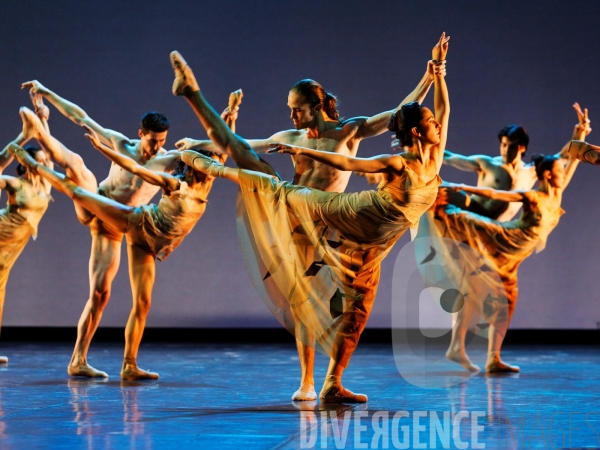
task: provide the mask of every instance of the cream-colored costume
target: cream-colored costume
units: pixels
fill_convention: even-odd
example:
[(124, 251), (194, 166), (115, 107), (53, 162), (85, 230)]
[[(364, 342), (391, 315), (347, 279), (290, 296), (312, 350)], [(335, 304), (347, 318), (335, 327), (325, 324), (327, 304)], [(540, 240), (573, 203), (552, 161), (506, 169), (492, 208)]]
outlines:
[(39, 222), (46, 211), (50, 200), (49, 189), (41, 182), (34, 184), (24, 178), (20, 179), (21, 186), (14, 194), (9, 193), (7, 207), (0, 211), (0, 325), (1, 323), (6, 287), (10, 271), (19, 256), (30, 238), (36, 239)]
[[(557, 225), (563, 212), (562, 208), (550, 209), (544, 194), (536, 193), (531, 203), (524, 203), (522, 212), (519, 218), (512, 221), (502, 222), (463, 210), (453, 205), (437, 205), (425, 214), (420, 223), (418, 237), (436, 236), (448, 239), (438, 241), (446, 243), (447, 254), (459, 252), (453, 256), (459, 263), (445, 265), (446, 275), (457, 285), (473, 292), (462, 292), (465, 297), (473, 299), (474, 311), (501, 330), (505, 331), (512, 316), (518, 297), (518, 269), (521, 263), (535, 251), (540, 253), (545, 247), (547, 237)], [(473, 258), (473, 253), (466, 254), (465, 249), (457, 245), (450, 249), (453, 241), (466, 244), (484, 257), (480, 259)], [(427, 240), (416, 240), (417, 261), (421, 260), (429, 251), (429, 247), (418, 244)], [(479, 317), (473, 317), (470, 322), (471, 331), (481, 332), (481, 328), (475, 328)], [(424, 276), (426, 286), (434, 284), (427, 273), (420, 271)]]
[(420, 216), (434, 203), (441, 180), (438, 176), (427, 185), (406, 165), (403, 174), (390, 182), (382, 181), (376, 191), (365, 191), (357, 193), (332, 193), (295, 185), (252, 171), (240, 170), (240, 195), (238, 199), (238, 233), (247, 269), (253, 283), (270, 310), (286, 328), (307, 345), (315, 345), (310, 336), (316, 339), (318, 348), (338, 360), (345, 368), (351, 356), (369, 316), (378, 286), (381, 262), (404, 232), (418, 223)]
[[(129, 217), (129, 227), (126, 234), (128, 243), (136, 246), (152, 254), (158, 259), (162, 261), (180, 244), (202, 216), (206, 208), (207, 199), (199, 197), (198, 193), (191, 189), (185, 181), (180, 181), (180, 186), (178, 190), (172, 192), (168, 195), (164, 194), (158, 204), (143, 205), (135, 209)], [(211, 187), (207, 186), (206, 195)], [(212, 181), (204, 183), (212, 185)]]

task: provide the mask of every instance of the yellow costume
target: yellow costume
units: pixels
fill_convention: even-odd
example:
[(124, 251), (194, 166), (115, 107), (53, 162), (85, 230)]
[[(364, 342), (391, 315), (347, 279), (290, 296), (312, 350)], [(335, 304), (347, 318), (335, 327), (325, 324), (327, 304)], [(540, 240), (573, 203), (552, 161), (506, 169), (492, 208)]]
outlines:
[(332, 193), (294, 185), (260, 173), (240, 170), (240, 195), (238, 199), (238, 234), (248, 272), (254, 285), (269, 308), (282, 325), (307, 345), (315, 345), (346, 366), (368, 319), (378, 286), (381, 262), (404, 232), (418, 223), (420, 216), (434, 203), (441, 180), (438, 176), (427, 185), (406, 165), (401, 177), (396, 177), (390, 182), (382, 181), (376, 191), (365, 191), (357, 193)]
[[(446, 275), (457, 285), (466, 299), (474, 299), (475, 311), (484, 317), (486, 321), (505, 331), (512, 316), (518, 297), (518, 269), (521, 263), (535, 251), (539, 252), (543, 250), (548, 236), (557, 225), (564, 211), (559, 207), (551, 209), (544, 193), (535, 193), (532, 201), (523, 203), (523, 209), (520, 217), (512, 221), (502, 222), (463, 210), (453, 205), (437, 205), (424, 215), (421, 221), (417, 237), (442, 237), (446, 247), (440, 256), (453, 254), (457, 264), (445, 264)], [(481, 254), (484, 258), (476, 259), (458, 246), (450, 247), (453, 241), (464, 243)], [(417, 261), (421, 260), (430, 248), (416, 244)], [(422, 270), (426, 285), (434, 285), (431, 275)], [(478, 318), (470, 322), (473, 331), (481, 331), (474, 328)], [(500, 311), (508, 305), (508, 317)], [(498, 322), (505, 323), (503, 327), (498, 327)], [(427, 242), (426, 238), (414, 242)]]
[(7, 208), (0, 210), (0, 324), (1, 324), (6, 287), (10, 271), (19, 256), (30, 238), (36, 239), (39, 222), (47, 209), (50, 199), (49, 190), (43, 183), (35, 184), (20, 178), (21, 187), (13, 194), (9, 193)]
[[(128, 244), (137, 246), (154, 255), (158, 259), (162, 261), (180, 244), (202, 216), (206, 208), (206, 199), (200, 198), (198, 193), (191, 189), (185, 181), (180, 181), (179, 189), (167, 195), (164, 194), (158, 204), (143, 205), (135, 209), (129, 217), (129, 227), (126, 233)], [(206, 194), (212, 185), (212, 179), (207, 185)]]

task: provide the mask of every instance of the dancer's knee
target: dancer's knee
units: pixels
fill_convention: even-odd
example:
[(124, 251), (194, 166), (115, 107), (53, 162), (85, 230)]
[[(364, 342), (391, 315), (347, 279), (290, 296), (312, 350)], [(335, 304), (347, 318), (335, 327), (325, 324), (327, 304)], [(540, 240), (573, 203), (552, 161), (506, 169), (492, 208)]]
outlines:
[(143, 295), (137, 298), (134, 307), (136, 314), (140, 315), (145, 317), (149, 312), (151, 308), (151, 298), (152, 297)]
[(110, 299), (111, 291), (109, 287), (103, 286), (95, 286), (92, 291), (90, 298), (90, 305), (92, 310), (98, 312), (102, 312), (108, 303)]

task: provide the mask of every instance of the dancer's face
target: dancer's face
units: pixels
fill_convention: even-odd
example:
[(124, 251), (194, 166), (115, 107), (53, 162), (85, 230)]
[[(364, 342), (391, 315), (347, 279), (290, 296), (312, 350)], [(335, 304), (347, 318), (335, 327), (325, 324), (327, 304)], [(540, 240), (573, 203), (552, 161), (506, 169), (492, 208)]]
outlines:
[(314, 125), (316, 121), (316, 117), (319, 111), (319, 105), (312, 108), (303, 95), (292, 91), (290, 91), (288, 98), (288, 106), (291, 111), (290, 118), (292, 119), (295, 129), (303, 129), (308, 128)]
[(139, 130), (139, 134), (141, 145), (143, 152), (146, 156), (154, 156), (162, 148), (166, 141), (168, 131), (159, 132), (149, 131), (145, 133), (141, 130)]
[(553, 165), (551, 171), (546, 171), (545, 174), (547, 180), (550, 185), (555, 188), (561, 188), (564, 186), (565, 178), (565, 173), (564, 166), (561, 160), (556, 160)]
[(434, 145), (440, 142), (441, 125), (436, 121), (432, 112), (432, 111), (425, 107), (422, 107), (421, 111), (422, 115), (422, 118), (420, 122), (420, 129), (415, 132), (421, 135), (416, 137), (422, 141), (420, 142)]
[(500, 154), (502, 158), (504, 164), (509, 164), (513, 162), (519, 157), (526, 151), (526, 147), (521, 145), (513, 144), (512, 145), (507, 136), (502, 136), (500, 143)]

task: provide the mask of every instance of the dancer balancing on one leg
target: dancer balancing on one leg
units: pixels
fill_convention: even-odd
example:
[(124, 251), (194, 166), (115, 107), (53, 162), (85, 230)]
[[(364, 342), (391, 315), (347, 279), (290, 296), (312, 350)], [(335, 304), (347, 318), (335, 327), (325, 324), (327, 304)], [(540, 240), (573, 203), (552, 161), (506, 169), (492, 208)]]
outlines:
[[(465, 211), (450, 204), (438, 204), (435, 209), (435, 219), (446, 231), (449, 238), (467, 236), (465, 243), (482, 254), (501, 279), (503, 285), (496, 288), (500, 291), (496, 297), (506, 296), (508, 303), (508, 314), (504, 317), (505, 322), (500, 326), (498, 322), (490, 326), (487, 359), (485, 368), (487, 373), (504, 372), (518, 372), (519, 368), (501, 361), (500, 352), (504, 336), (504, 332), (510, 323), (517, 302), (518, 290), (517, 274), (520, 264), (535, 251), (540, 252), (545, 246), (548, 236), (557, 225), (560, 217), (564, 212), (561, 207), (562, 196), (574, 173), (579, 161), (573, 158), (569, 159), (565, 166), (562, 160), (556, 155), (545, 156), (539, 154), (533, 158), (540, 187), (534, 190), (518, 191), (502, 191), (489, 188), (450, 184), (446, 188), (455, 192), (461, 190), (469, 194), (474, 194), (505, 202), (523, 202), (523, 211), (517, 221), (503, 222), (490, 219), (472, 212)], [(466, 331), (465, 327), (459, 325), (454, 328), (465, 332), (453, 332), (450, 348), (460, 348), (464, 352)], [(470, 322), (469, 312), (473, 310), (466, 310), (460, 320), (464, 325)], [(483, 301), (473, 307), (479, 308), (478, 313), (485, 316)]]
[[(76, 202), (75, 207), (78, 219), (90, 227), (92, 240), (89, 269), (90, 293), (78, 324), (78, 336), (68, 370), (71, 376), (108, 377), (105, 372), (94, 369), (87, 361), (87, 355), (92, 338), (100, 322), (104, 310), (110, 298), (111, 287), (120, 263), (120, 249), (124, 234), (92, 214)], [(31, 92), (42, 95), (64, 115), (79, 125), (86, 125), (96, 132), (101, 140), (121, 154), (130, 158), (152, 171), (171, 171), (175, 166), (179, 158), (178, 152), (167, 152), (162, 148), (167, 136), (169, 121), (161, 113), (151, 112), (144, 115), (138, 135), (139, 139), (130, 139), (118, 132), (101, 126), (78, 106), (59, 96), (35, 80), (23, 84), (23, 88), (29, 88)], [(111, 167), (108, 177), (98, 185), (95, 176), (86, 167), (80, 156), (68, 150), (37, 127), (33, 126), (33, 136), (49, 150), (55, 162), (64, 169), (67, 177), (80, 187), (134, 208), (148, 203), (160, 187), (152, 184), (114, 164)], [(133, 324), (141, 319), (136, 315), (145, 308), (143, 298), (134, 296), (134, 306), (131, 312), (125, 334), (126, 345), (131, 346)], [(141, 275), (130, 262), (130, 278)], [(137, 369), (125, 360), (124, 372)], [(132, 286), (139, 285), (144, 281), (132, 278)]]
[[(529, 140), (528, 133), (521, 127), (512, 124), (499, 132), (500, 146), (500, 156), (494, 157), (483, 155), (462, 155), (445, 151), (443, 162), (465, 171), (476, 171), (478, 175), (477, 186), (501, 190), (510, 190), (525, 191), (531, 190), (538, 179), (535, 164), (523, 162), (522, 158), (526, 151)], [(469, 227), (448, 228), (443, 221), (435, 220), (434, 210), (430, 210), (420, 221), (417, 237), (423, 239), (415, 241), (417, 260), (421, 261), (430, 251), (430, 244), (435, 243), (438, 250), (437, 257), (446, 258), (442, 265), (450, 270), (444, 276), (454, 280), (472, 295), (487, 297), (484, 293), (490, 289), (504, 299), (504, 305), (506, 309), (506, 294), (502, 294), (495, 288), (491, 288), (492, 280), (481, 276), (478, 269), (465, 276), (461, 264), (449, 264), (449, 256), (453, 254), (454, 242), (470, 242), (477, 239), (479, 235), (469, 236), (473, 228)], [(476, 194), (467, 196), (464, 191), (450, 192), (441, 187), (438, 194), (438, 202), (451, 204), (462, 210), (472, 212), (487, 218), (504, 222), (512, 220), (521, 207), (521, 202), (508, 203), (498, 198), (489, 198)], [(476, 332), (481, 332), (478, 327), (478, 318), (467, 311), (472, 307), (471, 303), (466, 303), (456, 315), (456, 322), (452, 329), (452, 342), (445, 356), (470, 371), (480, 371), (479, 367), (468, 358), (464, 345), (467, 332), (470, 328)], [(591, 132), (587, 109), (582, 111), (578, 103), (573, 105), (578, 117), (578, 123), (574, 126), (573, 137), (581, 139)], [(427, 272), (426, 266), (420, 266), (427, 285), (433, 284), (439, 274)], [(554, 155), (565, 163), (572, 159), (568, 152), (570, 142), (567, 143), (560, 152)], [(458, 216), (458, 220), (470, 216)]]
[[(212, 186), (213, 179), (186, 169), (185, 164), (179, 163), (173, 176), (166, 172), (151, 170), (129, 157), (102, 144), (97, 134), (85, 124), (87, 136), (93, 145), (116, 164), (144, 181), (162, 188), (163, 196), (157, 205), (145, 205), (138, 207), (123, 204), (79, 186), (70, 178), (40, 166), (21, 151), (16, 152), (18, 158), (71, 198), (81, 207), (117, 232), (127, 237), (132, 278), (136, 283), (132, 284), (134, 307), (126, 328), (126, 344), (121, 378), (126, 380), (159, 378), (157, 373), (145, 371), (137, 367), (137, 355), (150, 306), (155, 270), (154, 259), (164, 260), (182, 241), (202, 215), (206, 206), (206, 198)], [(48, 148), (57, 153), (81, 160), (77, 155), (66, 149), (55, 137), (35, 131)], [(241, 92), (232, 93), (231, 109), (235, 109), (241, 100)], [(26, 127), (26, 133), (34, 134), (32, 127)], [(223, 161), (223, 155), (215, 155), (216, 160)], [(229, 115), (230, 123), (233, 127), (233, 115)]]
[[(10, 271), (31, 237), (36, 240), (39, 223), (46, 210), (51, 199), (50, 192), (51, 186), (34, 171), (30, 170), (28, 166), (18, 164), (16, 171), (18, 176), (0, 175), (0, 189), (5, 190), (8, 196), (7, 207), (0, 210), (0, 325), (2, 320), (3, 308), (6, 292), (6, 287)], [(38, 165), (52, 168), (52, 163), (42, 149), (29, 146), (24, 150)], [(15, 140), (8, 144), (0, 154), (0, 160), (9, 163), (13, 158), (9, 150), (13, 145), (21, 145), (28, 140), (22, 132)], [(8, 363), (8, 358), (0, 355), (0, 363)]]
[[(379, 135), (387, 131), (387, 125), (392, 115), (404, 104), (415, 101), (422, 103), (436, 75), (445, 75), (445, 61), (429, 62), (424, 76), (412, 92), (394, 109), (369, 117), (355, 117), (341, 120), (337, 107), (337, 99), (314, 80), (304, 79), (294, 85), (288, 94), (288, 104), (294, 129), (281, 131), (266, 139), (250, 139), (242, 146), (235, 140), (216, 143), (185, 138), (177, 142), (176, 146), (181, 149), (205, 149), (217, 152), (227, 151), (239, 168), (254, 170), (276, 176), (276, 171), (258, 155), (267, 151), (271, 143), (282, 143), (331, 152), (348, 156), (356, 156), (359, 146), (363, 139)], [(351, 174), (301, 155), (293, 155), (294, 172), (293, 183), (299, 186), (304, 186), (330, 192), (343, 192), (346, 188)], [(316, 400), (314, 385), (314, 336), (305, 336), (297, 341), (301, 374), (300, 387), (292, 396), (293, 400)], [(193, 90), (178, 82), (175, 93), (185, 97), (200, 119), (211, 138), (221, 139), (210, 123), (202, 118), (207, 114), (201, 93), (192, 95)], [(269, 297), (263, 300), (269, 304), (277, 294), (273, 293), (262, 278), (255, 275), (259, 272), (254, 258), (244, 258), (251, 279), (261, 292), (270, 291)], [(178, 76), (185, 78), (189, 76), (191, 87), (193, 76), (178, 53), (173, 52), (173, 63), (181, 67)], [(240, 241), (245, 242), (250, 240), (246, 222), (240, 220), (238, 230)], [(297, 329), (296, 334), (309, 333), (307, 329)]]
[[(449, 100), (444, 78), (438, 75), (435, 79), (435, 114), (415, 102), (404, 105), (392, 116), (389, 126), (405, 141), (408, 151), (400, 155), (384, 155), (364, 159), (280, 143), (271, 143), (270, 150), (309, 158), (342, 171), (357, 171), (369, 173), (383, 173), (384, 179), (378, 190), (347, 194), (323, 191), (279, 181), (276, 177), (249, 170), (228, 168), (192, 151), (183, 151), (182, 160), (196, 169), (210, 175), (223, 177), (238, 183), (252, 231), (253, 244), (262, 262), (262, 276), (285, 297), (272, 304), (272, 310), (290, 331), (295, 332), (300, 322), (332, 358), (320, 396), (322, 402), (367, 402), (367, 395), (353, 393), (341, 385), (342, 374), (356, 347), (370, 313), (379, 279), (380, 263), (400, 236), (418, 221), (420, 215), (432, 205), (441, 181), (438, 175), (447, 135), (449, 112)], [(214, 143), (226, 152), (250, 150), (249, 144), (240, 137), (230, 132), (201, 94), (192, 71), (176, 53), (172, 58), (176, 76), (173, 92), (183, 94), (192, 105)], [(449, 40), (443, 34), (433, 51), (435, 61), (445, 60)]]

